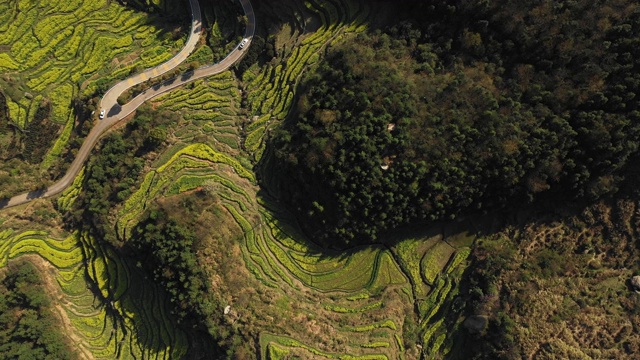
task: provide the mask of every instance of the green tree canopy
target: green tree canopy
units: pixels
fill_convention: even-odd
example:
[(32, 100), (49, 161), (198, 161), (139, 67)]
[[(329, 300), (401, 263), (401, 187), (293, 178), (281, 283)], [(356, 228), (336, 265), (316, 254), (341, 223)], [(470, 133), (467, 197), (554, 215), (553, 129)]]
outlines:
[[(438, 1), (412, 4), (400, 12), (390, 27), (349, 37), (347, 41), (328, 49), (324, 61), (304, 78), (295, 110), (282, 128), (273, 135), (263, 168), (263, 183), (271, 192), (299, 210), (309, 231), (320, 239), (365, 242), (374, 241), (381, 232), (412, 222), (448, 219), (470, 212), (554, 197), (556, 201), (585, 197), (591, 200), (617, 190), (630, 157), (637, 152), (640, 121), (636, 96), (640, 83), (638, 39), (640, 12), (619, 11), (616, 16), (581, 3), (528, 2), (513, 4), (503, 1), (472, 1), (458, 7)], [(552, 12), (571, 27), (549, 19)], [(428, 13), (424, 19), (413, 20), (414, 13)]]

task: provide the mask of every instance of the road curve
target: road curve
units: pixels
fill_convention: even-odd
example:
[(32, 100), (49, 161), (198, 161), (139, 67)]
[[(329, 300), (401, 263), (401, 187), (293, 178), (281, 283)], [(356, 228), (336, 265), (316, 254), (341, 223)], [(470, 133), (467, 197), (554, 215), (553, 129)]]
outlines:
[(159, 95), (190, 82), (206, 77), (218, 74), (227, 70), (242, 58), (250, 46), (255, 32), (255, 15), (250, 0), (240, 0), (244, 12), (248, 19), (244, 37), (247, 41), (246, 45), (241, 50), (238, 46), (222, 60), (215, 64), (209, 65), (190, 71), (168, 80), (160, 84), (154, 85), (137, 96), (128, 103), (122, 106), (120, 110), (122, 114), (121, 117), (129, 115), (145, 102)]
[(119, 96), (132, 87), (154, 77), (159, 76), (175, 68), (187, 58), (195, 48), (199, 40), (202, 26), (201, 15), (198, 0), (189, 0), (192, 14), (192, 23), (190, 32), (187, 42), (182, 50), (167, 62), (133, 76), (118, 83), (108, 90), (100, 101), (100, 109), (105, 109), (106, 115), (103, 120), (98, 120), (83, 143), (70, 167), (62, 178), (48, 188), (21, 194), (8, 199), (0, 200), (0, 209), (21, 205), (36, 199), (54, 196), (60, 193), (72, 184), (100, 137), (109, 129), (133, 112), (147, 100), (192, 81), (217, 74), (225, 71), (239, 61), (249, 48), (255, 32), (255, 15), (250, 0), (239, 0), (248, 19), (244, 38), (249, 40), (241, 50), (238, 45), (221, 61), (212, 65), (205, 66), (154, 86), (137, 96), (125, 105), (121, 106), (116, 102)]

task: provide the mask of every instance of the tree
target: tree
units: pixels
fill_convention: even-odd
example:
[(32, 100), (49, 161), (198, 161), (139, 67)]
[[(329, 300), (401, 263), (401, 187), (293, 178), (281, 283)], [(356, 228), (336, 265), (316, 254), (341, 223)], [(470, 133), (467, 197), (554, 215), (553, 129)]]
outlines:
[(59, 331), (59, 326), (52, 314), (49, 300), (46, 296), (39, 274), (33, 265), (26, 261), (19, 261), (8, 264), (8, 274), (0, 283), (0, 353), (7, 358), (44, 359), (71, 359), (76, 358)]
[[(456, 7), (445, 1), (413, 2), (398, 10), (393, 23), (383, 31), (359, 33), (346, 42), (329, 48), (321, 64), (303, 78), (299, 100), (283, 128), (274, 132), (262, 165), (262, 185), (298, 212), (309, 233), (322, 241), (374, 242), (380, 233), (416, 221), (448, 220), (478, 210), (490, 210), (514, 204), (535, 202), (540, 200), (563, 201), (585, 198), (592, 200), (616, 192), (640, 146), (640, 114), (635, 96), (640, 90), (640, 74), (630, 70), (640, 67), (640, 13), (621, 13), (618, 21), (603, 32), (597, 27), (611, 15), (607, 11), (594, 11), (584, 2), (570, 2), (553, 9), (550, 2), (527, 2), (521, 3), (472, 1)], [(419, 21), (413, 20), (415, 13), (427, 14)], [(545, 15), (553, 12), (563, 23)]]

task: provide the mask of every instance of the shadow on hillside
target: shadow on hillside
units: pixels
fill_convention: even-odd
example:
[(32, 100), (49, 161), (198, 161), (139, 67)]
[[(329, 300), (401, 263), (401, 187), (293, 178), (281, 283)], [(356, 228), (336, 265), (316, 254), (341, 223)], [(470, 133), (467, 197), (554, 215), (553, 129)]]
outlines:
[(157, 91), (161, 89), (165, 86), (171, 85), (177, 81), (178, 77), (173, 77), (171, 78), (156, 84), (151, 87), (153, 90)]
[[(257, 21), (256, 28), (256, 35), (266, 38), (270, 35), (274, 35), (272, 30), (278, 30), (288, 27), (293, 35), (294, 31), (300, 35), (308, 35), (316, 32), (324, 26), (331, 28), (338, 28), (344, 25), (349, 25), (356, 21), (366, 21), (368, 32), (385, 27), (390, 23), (397, 21), (397, 13), (404, 12), (412, 13), (410, 9), (418, 9), (423, 11), (428, 5), (415, 0), (400, 0), (396, 2), (391, 2), (384, 0), (370, 0), (352, 1), (353, 9), (348, 9), (346, 3), (334, 2), (329, 2), (323, 7), (321, 2), (312, 2), (310, 7), (305, 6), (304, 2), (300, 0), (283, 0), (279, 1), (263, 0), (251, 0), (255, 12)], [(337, 16), (337, 19), (331, 19), (331, 16)], [(398, 2), (403, 3), (403, 6), (398, 6)], [(326, 18), (326, 24), (322, 21)]]
[(116, 0), (119, 4), (127, 8), (137, 11), (147, 13), (155, 26), (171, 33), (176, 27), (191, 22), (190, 9), (188, 1), (178, 0), (167, 0), (160, 3), (160, 5), (153, 2), (142, 0)]
[[(282, 203), (269, 194), (262, 187), (257, 194), (261, 203), (264, 207), (273, 217), (271, 226), (275, 226), (289, 237), (307, 249), (307, 254), (320, 257), (322, 259), (343, 259), (362, 249), (364, 246), (339, 247), (338, 244), (321, 244), (313, 239), (314, 235), (307, 233), (300, 223), (293, 211), (286, 205)], [(376, 244), (375, 247), (380, 247), (380, 244)], [(269, 226), (267, 223), (266, 227), (268, 230)]]
[(183, 73), (180, 77), (180, 81), (184, 82), (189, 80), (194, 74), (194, 71), (189, 71), (185, 73)]
[(262, 188), (258, 193), (261, 202), (273, 217), (273, 225), (308, 250), (307, 254), (320, 257), (322, 259), (343, 259), (350, 256), (359, 251), (375, 248), (390, 248), (405, 240), (414, 239), (433, 239), (438, 237), (456, 248), (471, 246), (475, 238), (488, 235), (499, 231), (504, 224), (502, 220), (503, 216), (492, 214), (471, 216), (448, 222), (417, 223), (397, 228), (380, 234), (379, 239), (373, 243), (357, 242), (346, 244), (341, 240), (337, 239), (333, 242), (330, 240), (313, 240), (318, 234), (310, 234), (305, 228), (292, 209), (277, 200)]
[[(88, 280), (89, 285), (94, 295), (94, 305), (100, 307), (105, 311), (112, 326), (110, 341), (116, 344), (117, 358), (127, 358), (133, 354), (120, 353), (127, 348), (122, 341), (129, 335), (138, 341), (131, 342), (140, 346), (145, 358), (157, 354), (166, 352), (186, 350), (175, 346), (182, 342), (178, 338), (183, 338), (189, 346), (184, 358), (210, 358), (222, 351), (208, 333), (202, 328), (195, 325), (194, 319), (186, 318), (181, 323), (173, 313), (175, 307), (170, 304), (169, 296), (162, 286), (155, 282), (152, 274), (147, 273), (144, 267), (135, 266), (140, 260), (123, 254), (119, 251), (115, 250), (110, 252), (111, 260), (120, 264), (118, 274), (104, 270), (102, 274), (95, 274), (104, 280), (109, 287), (109, 295), (105, 298), (103, 293), (95, 282)], [(118, 291), (121, 281), (127, 282), (126, 291), (117, 298), (112, 297)], [(127, 324), (121, 314), (126, 314), (132, 321)], [(102, 247), (108, 247), (107, 243), (102, 243)]]
[[(350, 16), (348, 9), (339, 7), (335, 13), (338, 18), (328, 21), (323, 19), (329, 16), (330, 11), (321, 11), (316, 5), (309, 9), (301, 0), (284, 0), (280, 1), (258, 0), (252, 0), (252, 4), (256, 18), (255, 34), (251, 46), (241, 61), (236, 66), (237, 73), (240, 75), (251, 66), (256, 63), (261, 67), (275, 59), (282, 60), (291, 55), (292, 50), (300, 44), (301, 38), (310, 36), (324, 27), (335, 29), (350, 24), (356, 16)], [(331, 38), (325, 37), (323, 41), (329, 42)]]

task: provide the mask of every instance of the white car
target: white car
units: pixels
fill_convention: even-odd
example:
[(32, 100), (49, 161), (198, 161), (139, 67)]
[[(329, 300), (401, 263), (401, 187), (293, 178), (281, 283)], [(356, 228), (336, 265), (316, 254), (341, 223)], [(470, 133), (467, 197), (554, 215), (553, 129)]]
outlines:
[(248, 42), (248, 39), (246, 38), (242, 40), (239, 46), (239, 49), (243, 49)]
[(103, 119), (105, 115), (105, 109), (103, 109), (100, 111), (99, 118), (102, 119)]

